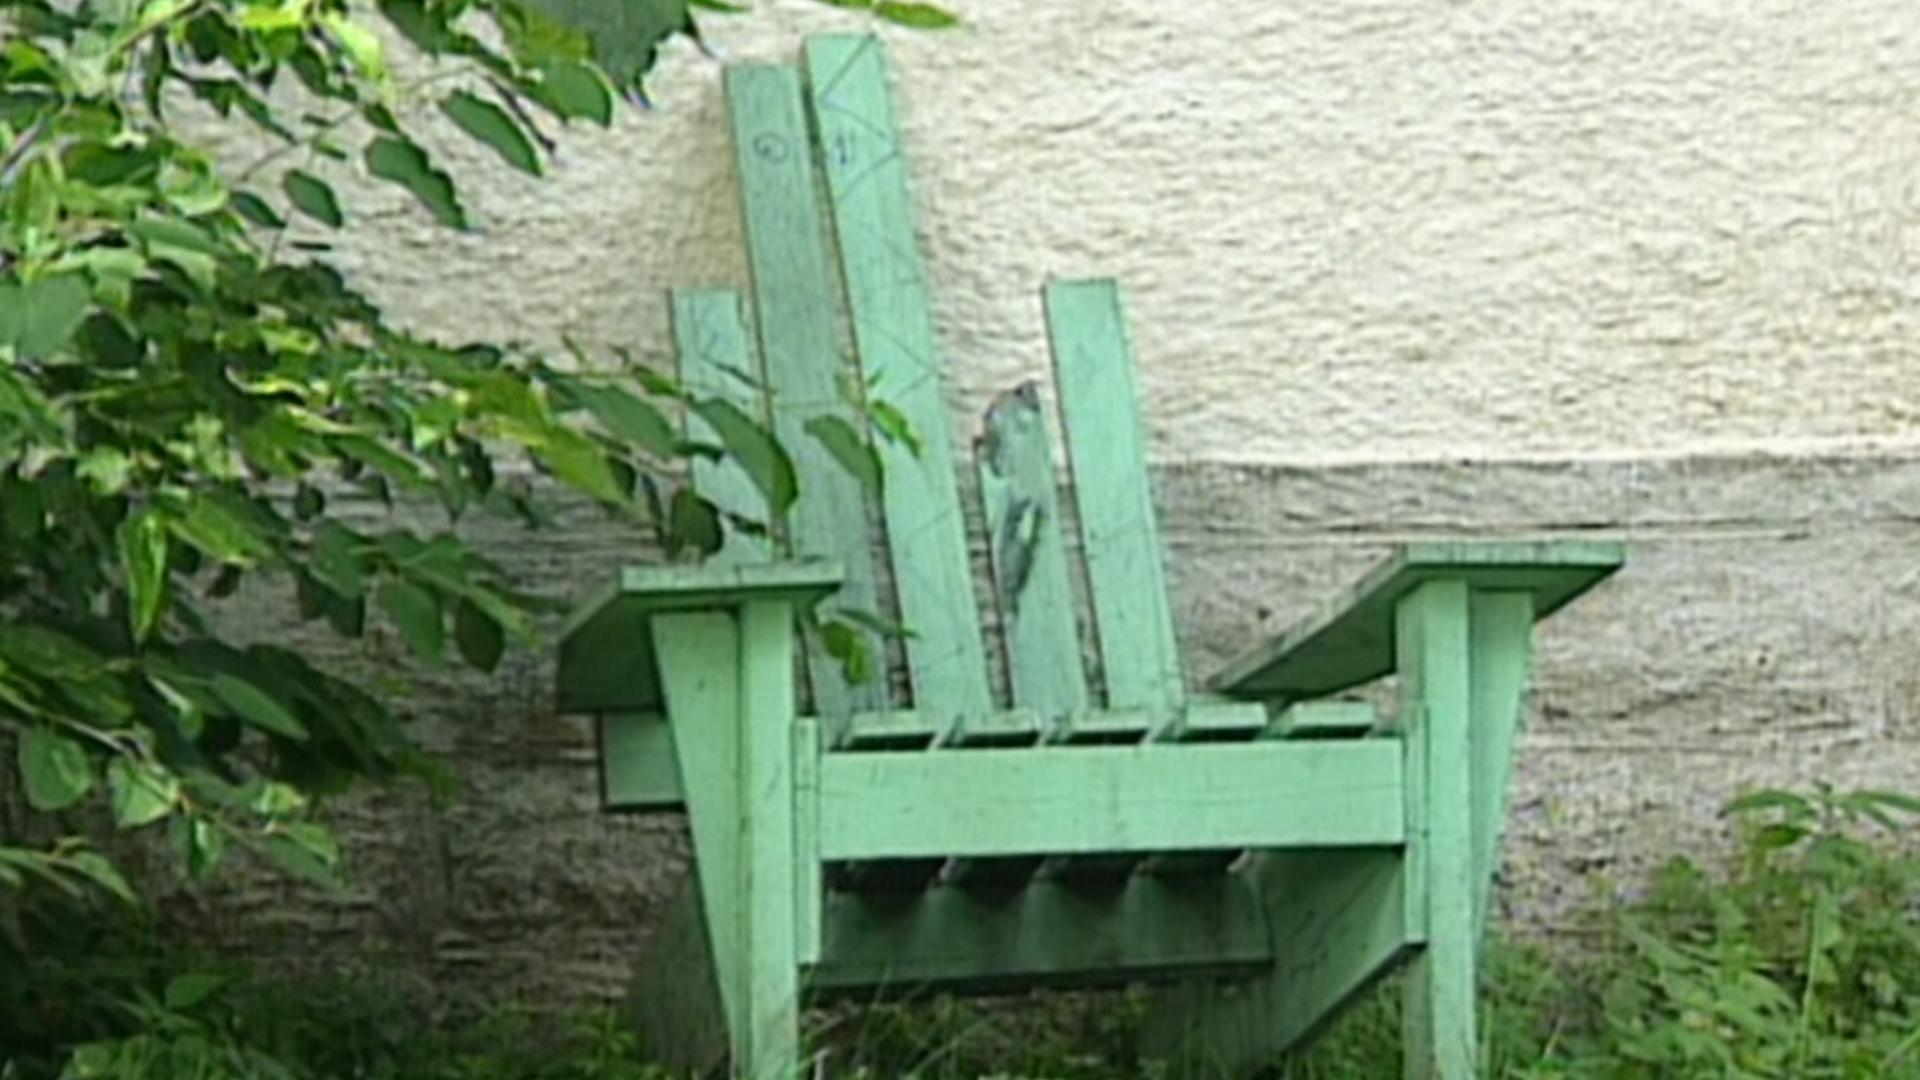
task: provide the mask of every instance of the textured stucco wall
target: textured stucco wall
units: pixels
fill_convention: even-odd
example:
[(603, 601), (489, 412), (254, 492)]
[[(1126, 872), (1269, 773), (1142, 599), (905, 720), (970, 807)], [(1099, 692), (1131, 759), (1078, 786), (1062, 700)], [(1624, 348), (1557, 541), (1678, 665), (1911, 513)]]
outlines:
[[(1920, 442), (1911, 435), (1920, 401), (1920, 9), (1909, 0), (1406, 0), (1336, 3), (985, 0), (958, 4), (968, 27), (938, 36), (888, 31), (960, 437), (996, 390), (1045, 371), (1036, 287), (1047, 274), (1115, 274), (1128, 288), (1173, 581), (1195, 672), (1311, 607), (1397, 538), (1444, 535), (1612, 535), (1632, 542), (1631, 569), (1547, 628), (1514, 804), (1506, 900), (1523, 925), (1552, 926), (1584, 892), (1583, 871), (1630, 879), (1661, 844), (1709, 848), (1722, 833), (1711, 811), (1739, 783), (1815, 780), (1920, 787)], [(215, 922), (243, 915), (267, 952), (330, 943), (453, 990), (562, 995), (616, 991), (685, 859), (676, 820), (599, 817), (585, 725), (552, 715), (549, 665), (526, 658), (500, 679), (420, 678), (423, 735), (459, 760), (468, 785), (444, 811), (402, 792), (343, 805), (359, 882), (346, 897), (312, 897), (281, 881), (246, 879), (198, 901)], [(440, 144), (480, 230), (452, 237), (389, 189), (353, 187), (347, 209), (377, 227), (348, 232), (345, 264), (399, 314), (440, 333), (625, 346), (665, 362), (664, 287), (745, 281), (716, 64), (677, 45), (653, 80), (658, 109), (565, 137), (551, 179), (509, 173), (451, 131)], [(640, 542), (584, 512), (553, 540), (497, 534), (512, 563), (546, 589), (585, 589)], [(803, 31), (865, 25), (845, 12), (783, 0), (741, 19), (710, 18), (711, 40), (728, 58), (790, 58)], [(370, 676), (389, 673), (370, 647), (313, 643)]]

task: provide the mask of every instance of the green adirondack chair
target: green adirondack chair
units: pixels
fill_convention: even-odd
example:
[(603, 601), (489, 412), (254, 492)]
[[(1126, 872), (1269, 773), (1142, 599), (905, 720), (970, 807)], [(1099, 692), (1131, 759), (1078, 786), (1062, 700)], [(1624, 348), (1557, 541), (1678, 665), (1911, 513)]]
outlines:
[[(560, 652), (561, 707), (598, 716), (606, 807), (689, 813), (697, 872), (644, 958), (633, 1006), (649, 1048), (672, 1064), (765, 1079), (801, 1068), (800, 1010), (811, 1002), (942, 989), (963, 992), (1146, 982), (1160, 986), (1149, 1046), (1184, 1076), (1255, 1072), (1305, 1041), (1382, 972), (1407, 968), (1404, 1034), (1410, 1076), (1464, 1078), (1474, 1072), (1476, 954), (1486, 916), (1534, 624), (1616, 570), (1622, 551), (1600, 543), (1423, 543), (1406, 546), (1298, 629), (1252, 648), (1195, 692), (1184, 677), (1162, 563), (1118, 291), (1107, 281), (1052, 281), (1043, 291), (1097, 646), (1083, 652), (1046, 421), (1032, 385), (997, 399), (974, 446), (1001, 649), (990, 650), (977, 608), (943, 383), (881, 48), (872, 37), (826, 36), (807, 41), (804, 67), (733, 65), (724, 76), (748, 234), (753, 320), (732, 291), (675, 292), (671, 308), (683, 382), (767, 419), (794, 456), (802, 492), (775, 540), (735, 531), (707, 564), (628, 568), (569, 625)], [(903, 701), (884, 672), (860, 682), (796, 624), (805, 609), (882, 611), (865, 487), (835, 459), (834, 440), (864, 425), (841, 385), (852, 376), (903, 412), (921, 444), (880, 438), (880, 508), (911, 693)], [(766, 509), (738, 465), (701, 463), (691, 479), (708, 499), (751, 519)], [(1326, 698), (1393, 673), (1399, 677), (1397, 710)], [(859, 364), (843, 360), (834, 301), (843, 288)], [(1004, 650), (1006, 702), (989, 674)]]

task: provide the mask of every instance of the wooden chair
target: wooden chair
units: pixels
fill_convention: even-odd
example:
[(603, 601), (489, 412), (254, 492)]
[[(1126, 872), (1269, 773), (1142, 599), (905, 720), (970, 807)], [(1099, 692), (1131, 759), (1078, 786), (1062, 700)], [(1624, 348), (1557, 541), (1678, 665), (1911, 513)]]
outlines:
[[(568, 627), (559, 662), (563, 709), (598, 715), (606, 807), (690, 814), (696, 880), (646, 954), (634, 1004), (650, 1050), (679, 1065), (763, 1078), (793, 1075), (801, 1062), (800, 1010), (811, 1001), (943, 989), (966, 992), (1147, 982), (1161, 985), (1149, 1038), (1182, 1076), (1253, 1072), (1305, 1041), (1382, 972), (1406, 966), (1405, 1044), (1410, 1076), (1464, 1078), (1475, 1070), (1475, 974), (1534, 624), (1616, 570), (1622, 551), (1601, 543), (1422, 543), (1406, 546), (1296, 630), (1255, 646), (1195, 691), (1185, 680), (1163, 568), (1119, 293), (1110, 281), (1053, 281), (1043, 291), (1096, 646), (1083, 651), (1047, 425), (1034, 386), (1019, 387), (993, 403), (974, 448), (1009, 701), (999, 700), (977, 606), (939, 358), (880, 44), (867, 36), (809, 39), (803, 67), (733, 65), (724, 76), (747, 227), (753, 320), (732, 291), (675, 292), (671, 304), (683, 382), (767, 419), (794, 457), (802, 494), (772, 539), (740, 530), (709, 563), (629, 568)], [(881, 611), (866, 490), (833, 440), (866, 424), (843, 384), (852, 378), (897, 407), (920, 441), (879, 438), (880, 505), (911, 693), (901, 701), (884, 670), (861, 682), (796, 624), (805, 609)], [(766, 508), (738, 464), (701, 463), (692, 482), (717, 505), (753, 518)], [(1399, 676), (1397, 710), (1323, 699), (1388, 675)], [(844, 294), (858, 360), (845, 359), (836, 331), (836, 295)], [(888, 644), (862, 629), (869, 656), (886, 657)], [(812, 708), (795, 682), (799, 654)]]

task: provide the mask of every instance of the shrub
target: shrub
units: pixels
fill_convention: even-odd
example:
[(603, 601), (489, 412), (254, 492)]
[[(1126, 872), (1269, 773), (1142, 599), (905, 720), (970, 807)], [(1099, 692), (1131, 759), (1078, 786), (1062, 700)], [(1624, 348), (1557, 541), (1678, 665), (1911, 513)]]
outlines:
[[(1806, 794), (1766, 790), (1728, 804), (1742, 840), (1733, 858), (1717, 872), (1677, 857), (1657, 873), (1642, 897), (1590, 913), (1601, 932), (1596, 947), (1578, 954), (1495, 940), (1487, 949), (1481, 1038), (1488, 1075), (1513, 1080), (1624, 1080), (1643, 1077), (1864, 1078), (1920, 1075), (1920, 850), (1911, 831), (1920, 800), (1890, 793), (1819, 790)], [(0, 964), (0, 1019), (26, 1017), (36, 1029), (0, 1027), (0, 1080), (202, 1080), (355, 1077), (383, 1080), (667, 1080), (606, 1008), (545, 1014), (508, 1002), (472, 1022), (447, 1023), (427, 1015), (400, 990), (367, 975), (282, 983), (252, 977), (242, 967), (164, 955), (139, 943), (72, 932), (29, 964)], [(1156, 1063), (1136, 1061), (1130, 1046), (1142, 999), (1139, 995), (1037, 996), (983, 1005), (946, 999), (835, 1012), (826, 1017), (817, 1041), (831, 1076), (951, 1080), (987, 1076), (1065, 1080), (1160, 1075)], [(1290, 1080), (1386, 1080), (1399, 1075), (1398, 988), (1389, 979), (1283, 1071)]]

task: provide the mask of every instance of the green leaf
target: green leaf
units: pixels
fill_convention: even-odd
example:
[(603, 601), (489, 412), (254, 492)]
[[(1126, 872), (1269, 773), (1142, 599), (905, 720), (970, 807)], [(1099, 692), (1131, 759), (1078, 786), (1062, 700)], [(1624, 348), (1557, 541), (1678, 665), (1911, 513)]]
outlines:
[(57, 811), (72, 805), (87, 794), (93, 786), (94, 777), (87, 753), (79, 743), (49, 728), (35, 727), (26, 730), (20, 737), (17, 757), (26, 798), (30, 806), (39, 811)]
[(792, 463), (785, 451), (767, 430), (730, 402), (720, 399), (708, 399), (694, 403), (692, 407), (696, 414), (711, 426), (729, 452), (768, 501), (772, 513), (776, 516), (784, 514), (797, 497), (797, 483)]
[(580, 490), (605, 502), (615, 504), (625, 503), (629, 497), (610, 466), (606, 455), (591, 439), (558, 425), (538, 431), (537, 437), (527, 440), (527, 444), (541, 462), (556, 476)]
[(382, 582), (377, 595), (379, 606), (395, 624), (412, 652), (423, 661), (434, 665), (441, 661), (444, 649), (444, 625), (439, 601), (431, 592), (411, 582), (396, 578), (390, 578)]
[(853, 427), (840, 417), (831, 415), (820, 415), (807, 421), (803, 429), (821, 444), (849, 474), (859, 481), (870, 494), (877, 496), (882, 492), (883, 476), (881, 461), (874, 449)]
[(0, 424), (0, 433), (11, 427), (41, 441), (56, 441), (64, 435), (66, 425), (42, 391), (37, 380), (29, 380), (8, 367), (0, 366), (0, 417), (9, 423)]
[(354, 435), (335, 438), (332, 442), (340, 452), (373, 468), (383, 475), (410, 488), (423, 489), (431, 485), (431, 479), (414, 460), (392, 449), (377, 439)]
[(43, 278), (12, 292), (11, 296), (0, 293), (0, 306), (16, 312), (10, 334), (4, 340), (13, 345), (21, 358), (30, 359), (46, 356), (64, 346), (87, 316), (91, 300), (91, 291), (84, 276), (68, 273)]
[(184, 856), (190, 873), (198, 878), (204, 878), (216, 868), (225, 851), (228, 836), (219, 823), (203, 818), (183, 816), (175, 819), (173, 835)]
[(387, 106), (377, 103), (370, 103), (362, 107), (362, 114), (376, 129), (392, 134), (401, 134), (401, 129), (398, 120)]
[(579, 401), (613, 437), (634, 445), (659, 458), (675, 457), (679, 441), (672, 423), (653, 405), (616, 387), (569, 381), (565, 390)]
[(308, 217), (334, 228), (342, 227), (344, 220), (337, 199), (330, 185), (309, 173), (295, 169), (287, 172), (282, 178), (282, 186), (296, 210)]
[(222, 671), (214, 675), (211, 681), (211, 689), (217, 697), (243, 721), (268, 732), (303, 742), (308, 736), (306, 729), (281, 703), (253, 683)]
[(1733, 815), (1776, 810), (1781, 811), (1789, 822), (1805, 820), (1814, 816), (1814, 805), (1805, 797), (1786, 791), (1767, 789), (1743, 794), (1728, 802), (1723, 809), (1723, 813)]
[(193, 1008), (210, 997), (228, 982), (225, 976), (201, 972), (188, 972), (176, 976), (169, 980), (163, 992), (163, 1000), (167, 1009), (174, 1011), (185, 1011)]
[(338, 861), (337, 843), (324, 827), (310, 822), (295, 822), (282, 825), (266, 837), (261, 850), (283, 869), (321, 885), (338, 885), (335, 869)]
[(307, 6), (302, 3), (282, 1), (278, 3), (264, 2), (244, 5), (236, 22), (244, 29), (259, 32), (267, 32), (293, 30), (301, 28), (307, 16)]
[(270, 553), (272, 548), (247, 519), (224, 501), (201, 493), (192, 493), (181, 502), (180, 512), (169, 518), (169, 524), (176, 534), (209, 556), (221, 561), (247, 565)]
[(955, 26), (961, 21), (957, 16), (933, 4), (903, 0), (878, 0), (872, 6), (873, 13), (880, 18), (899, 25), (920, 29), (943, 29)]
[(382, 44), (377, 35), (344, 15), (331, 13), (321, 16), (322, 23), (361, 74), (372, 81), (381, 82), (387, 78), (387, 65)]
[(257, 195), (246, 191), (234, 191), (231, 196), (231, 204), (235, 212), (243, 219), (259, 227), (276, 230), (285, 228), (286, 222), (273, 208)]
[(76, 470), (77, 475), (86, 480), (97, 494), (110, 496), (119, 494), (126, 489), (131, 477), (133, 462), (130, 456), (121, 448), (110, 446), (95, 446), (80, 457)]
[(151, 823), (170, 813), (179, 795), (179, 780), (165, 771), (125, 757), (116, 757), (107, 766), (107, 780), (115, 822), (122, 829), (137, 828)]
[(155, 215), (145, 215), (127, 225), (127, 231), (158, 249), (175, 249), (209, 257), (221, 255), (223, 249), (217, 238), (197, 224), (180, 218)]
[(103, 662), (100, 656), (72, 637), (31, 620), (0, 621), (0, 656), (14, 666), (30, 670), (39, 677), (70, 682), (92, 682), (98, 679)]
[(866, 406), (870, 421), (881, 434), (893, 442), (905, 445), (915, 457), (922, 456), (924, 446), (908, 417), (897, 407), (886, 401), (877, 399), (868, 402)]
[(350, 529), (330, 520), (323, 523), (314, 531), (309, 569), (313, 576), (330, 591), (347, 600), (357, 599), (364, 595), (366, 570), (364, 558), (361, 553), (362, 541)]
[(383, 16), (410, 42), (427, 54), (439, 54), (455, 48), (460, 39), (450, 29), (446, 22), (458, 13), (437, 5), (431, 13), (420, 0), (379, 0), (378, 6)]
[(118, 544), (129, 595), (129, 618), (135, 643), (144, 642), (157, 622), (164, 606), (168, 572), (168, 527), (165, 517), (159, 511), (148, 509), (124, 521), (118, 532)]
[(467, 221), (451, 179), (447, 174), (433, 167), (425, 151), (409, 140), (385, 135), (375, 139), (365, 150), (364, 159), (370, 174), (395, 183), (405, 188), (430, 211), (441, 224), (458, 229), (467, 229)]
[(505, 641), (502, 626), (471, 600), (463, 598), (456, 608), (454, 621), (456, 642), (463, 658), (474, 668), (490, 673), (496, 669), (504, 651)]
[[(620, 88), (638, 87), (641, 77), (652, 67), (658, 46), (666, 37), (692, 27), (686, 0), (626, 0), (620, 3), (607, 3), (602, 0), (527, 0), (524, 6), (544, 21), (571, 31), (571, 36), (584, 35), (591, 45), (592, 57)], [(556, 47), (543, 56), (531, 57), (537, 60), (563, 55)], [(541, 35), (560, 45), (562, 40), (549, 29)], [(526, 49), (530, 43), (525, 38), (515, 43), (517, 51)]]
[(688, 488), (683, 487), (675, 491), (670, 504), (667, 538), (667, 546), (672, 554), (689, 547), (705, 555), (710, 555), (720, 550), (724, 542), (724, 535), (718, 514), (713, 505)]
[(490, 147), (507, 163), (534, 176), (542, 175), (541, 163), (534, 145), (516, 120), (500, 107), (465, 90), (459, 90), (441, 101), (442, 111), (466, 133)]
[(843, 672), (848, 681), (855, 684), (865, 683), (872, 677), (871, 660), (865, 638), (847, 623), (835, 621), (822, 621), (820, 625), (822, 643), (827, 654), (839, 661)]
[(603, 127), (611, 124), (614, 93), (603, 77), (590, 65), (572, 60), (557, 60), (540, 66), (540, 79), (538, 83), (524, 88), (528, 95), (564, 119), (582, 118), (591, 120)]
[(1920, 815), (1920, 797), (1905, 794), (1898, 792), (1873, 789), (1864, 789), (1855, 793), (1854, 798), (1866, 804), (1889, 807), (1906, 813)]
[(24, 291), (21, 285), (0, 281), (0, 346), (16, 346), (24, 325), (26, 305), (23, 299)]
[(66, 863), (73, 870), (128, 904), (138, 905), (137, 896), (112, 862), (98, 852), (82, 850), (66, 857)]
[(1756, 831), (1753, 842), (1760, 848), (1770, 850), (1792, 846), (1808, 835), (1807, 831), (1799, 826), (1781, 823), (1771, 823)]

